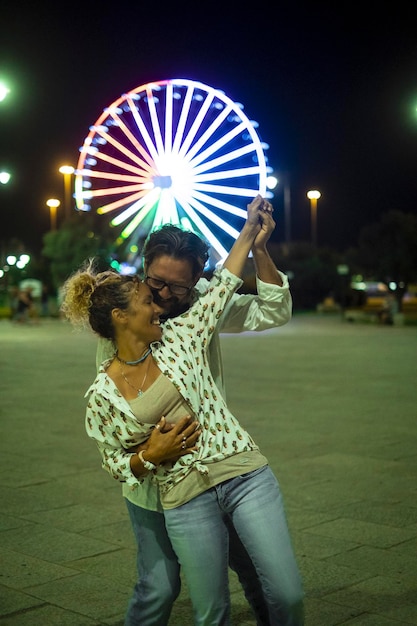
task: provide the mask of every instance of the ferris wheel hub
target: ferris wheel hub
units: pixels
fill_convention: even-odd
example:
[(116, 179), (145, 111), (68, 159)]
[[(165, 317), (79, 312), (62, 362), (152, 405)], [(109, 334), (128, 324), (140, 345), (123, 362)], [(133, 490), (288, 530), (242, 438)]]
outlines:
[(153, 177), (153, 181), (154, 187), (158, 187), (162, 189), (167, 189), (171, 187), (172, 185), (172, 177), (168, 175), (162, 176), (164, 175), (157, 175)]

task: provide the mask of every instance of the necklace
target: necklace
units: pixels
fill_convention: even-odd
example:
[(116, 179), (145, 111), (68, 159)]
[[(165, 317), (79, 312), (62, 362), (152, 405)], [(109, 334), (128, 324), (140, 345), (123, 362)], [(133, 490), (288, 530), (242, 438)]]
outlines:
[[(146, 367), (145, 375), (141, 384), (139, 388), (135, 387), (127, 378), (124, 373), (122, 365), (123, 361), (120, 362), (120, 368), (121, 374), (126, 383), (137, 392), (137, 396), (139, 397), (143, 395), (143, 389), (142, 389), (145, 383), (148, 373), (150, 361), (152, 359), (149, 359), (147, 364)], [(146, 356), (149, 356), (151, 350), (149, 350)]]
[(116, 358), (120, 363), (133, 366), (139, 364), (145, 360), (149, 355), (151, 352), (151, 348), (148, 348), (144, 355), (137, 360), (133, 361), (128, 361), (121, 359), (116, 351), (116, 355), (115, 353)]

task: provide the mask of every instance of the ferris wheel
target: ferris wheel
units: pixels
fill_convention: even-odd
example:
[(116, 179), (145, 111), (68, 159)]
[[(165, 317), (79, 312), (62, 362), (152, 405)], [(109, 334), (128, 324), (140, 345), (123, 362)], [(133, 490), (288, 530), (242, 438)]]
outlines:
[(178, 224), (206, 239), (210, 245), (214, 261), (225, 258), (237, 236), (246, 217), (246, 205), (258, 194), (271, 197), (267, 189), (267, 176), (270, 171), (265, 153), (268, 146), (261, 141), (256, 131), (257, 124), (245, 115), (242, 104), (233, 101), (222, 91), (192, 80), (184, 79), (172, 79), (145, 84), (124, 94), (105, 109), (90, 130), (81, 148), (75, 176), (75, 197), (77, 210), (94, 212), (109, 217), (111, 226), (118, 229), (117, 246), (125, 244), (132, 249), (155, 228), (166, 223)]

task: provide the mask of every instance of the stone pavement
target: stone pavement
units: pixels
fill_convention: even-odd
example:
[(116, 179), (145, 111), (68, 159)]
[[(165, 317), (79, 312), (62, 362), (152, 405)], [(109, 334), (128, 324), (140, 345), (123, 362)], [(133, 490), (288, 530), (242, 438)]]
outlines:
[[(229, 405), (266, 455), (282, 486), (295, 548), (306, 587), (306, 626), (392, 626), (417, 624), (417, 349), (417, 327), (384, 327), (373, 324), (349, 324), (337, 316), (297, 315), (286, 327), (260, 334), (224, 335), (223, 342)], [(0, 320), (0, 503), (0, 626), (122, 626), (125, 608), (135, 579), (134, 542), (119, 486), (101, 469), (97, 450), (84, 433), (84, 393), (94, 376), (96, 338), (85, 331), (75, 333), (65, 321), (43, 320), (37, 325), (19, 326)], [(233, 574), (231, 581), (234, 626), (254, 626), (254, 620)], [(185, 587), (173, 610), (169, 626), (192, 626), (192, 615)]]

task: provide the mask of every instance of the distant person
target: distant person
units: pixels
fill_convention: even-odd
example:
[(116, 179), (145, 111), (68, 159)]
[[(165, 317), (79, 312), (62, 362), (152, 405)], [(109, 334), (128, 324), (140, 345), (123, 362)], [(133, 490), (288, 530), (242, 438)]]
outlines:
[(380, 324), (390, 325), (394, 325), (394, 318), (398, 311), (398, 303), (396, 298), (393, 293), (388, 293), (384, 298), (382, 307), (378, 314), (378, 319)]
[[(303, 621), (301, 584), (288, 533), (281, 496), (275, 479), (258, 447), (230, 413), (208, 367), (206, 353), (220, 316), (237, 286), (247, 254), (258, 236), (264, 241), (264, 226), (269, 223), (269, 205), (258, 198), (248, 208), (248, 219), (222, 270), (216, 271), (206, 291), (183, 314), (164, 323), (162, 338), (158, 321), (161, 310), (153, 301), (150, 289), (134, 277), (124, 277), (108, 272), (96, 275), (90, 270), (82, 271), (67, 281), (63, 310), (74, 321), (88, 318), (92, 328), (102, 336), (115, 342), (116, 354), (101, 367), (98, 377), (91, 388), (87, 420), (87, 431), (97, 442), (106, 468), (133, 490), (140, 485), (149, 471), (158, 481), (169, 535), (185, 573), (196, 616), (196, 624), (228, 624), (229, 612), (227, 581), (227, 529), (225, 515), (245, 547), (256, 570), (268, 612), (264, 624), (302, 625)], [(147, 446), (147, 437), (160, 426), (159, 416), (162, 412), (169, 422), (175, 422), (182, 408), (183, 413), (192, 410), (202, 427), (198, 448), (173, 463), (161, 463), (158, 454)], [(164, 283), (158, 291), (174, 289), (182, 283)], [(282, 278), (274, 267), (275, 284), (282, 284)], [(185, 436), (182, 448), (189, 448), (189, 441)], [(120, 392), (125, 400), (116, 400)], [(196, 512), (202, 507), (202, 519)], [(146, 624), (165, 623), (150, 620)], [(138, 525), (138, 533), (146, 530)]]
[(16, 286), (12, 286), (9, 290), (10, 315), (11, 320), (15, 320), (18, 308), (19, 292), (19, 288)]
[(42, 317), (49, 317), (49, 290), (47, 286), (48, 285), (43, 284), (42, 286), (40, 302), (41, 304), (41, 313)]
[(14, 317), (14, 321), (21, 324), (29, 321), (30, 310), (33, 305), (33, 300), (30, 291), (27, 289), (20, 289), (17, 295), (17, 299), (16, 312)]

